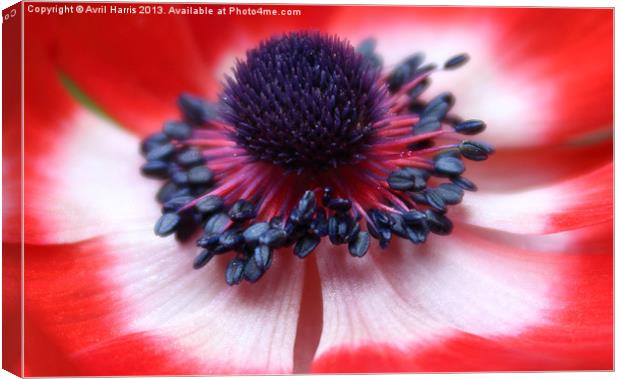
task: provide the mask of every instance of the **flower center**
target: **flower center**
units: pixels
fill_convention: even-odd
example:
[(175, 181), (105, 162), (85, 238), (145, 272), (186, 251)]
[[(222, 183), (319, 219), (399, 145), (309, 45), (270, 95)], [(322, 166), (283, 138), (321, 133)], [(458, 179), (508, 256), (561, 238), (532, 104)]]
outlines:
[[(194, 268), (201, 268), (217, 255), (232, 256), (225, 271), (225, 280), (232, 285), (244, 280), (255, 282), (267, 271), (276, 252), (289, 248), (300, 258), (306, 258), (325, 238), (333, 245), (345, 244), (353, 257), (362, 257), (368, 252), (373, 237), (383, 249), (396, 237), (418, 244), (426, 242), (430, 234), (449, 235), (454, 227), (448, 216), (449, 208), (460, 203), (466, 191), (476, 191), (476, 184), (462, 176), (466, 169), (465, 161), (485, 161), (494, 150), (489, 144), (462, 138), (482, 132), (486, 126), (481, 120), (462, 120), (451, 111), (456, 98), (448, 92), (427, 100), (423, 95), (430, 82), (430, 75), (441, 70), (432, 64), (424, 64), (423, 54), (415, 54), (386, 71), (371, 39), (363, 42), (356, 48), (336, 37), (301, 31), (269, 39), (247, 53), (247, 59), (237, 64), (225, 82), (219, 105), (185, 94), (178, 101), (183, 120), (166, 122), (162, 131), (145, 138), (140, 148), (147, 161), (141, 168), (143, 175), (165, 180), (156, 198), (162, 205), (162, 215), (156, 222), (155, 233), (160, 236), (175, 235), (181, 242), (195, 237), (201, 250), (194, 260)], [(452, 70), (467, 62), (469, 56), (461, 54), (447, 60), (441, 69)]]
[(268, 161), (287, 169), (298, 170), (304, 169), (319, 170), (344, 164), (355, 163), (362, 159), (375, 137), (373, 125), (387, 113), (387, 91), (379, 78), (380, 72), (366, 61), (349, 43), (338, 38), (315, 33), (299, 32), (269, 39), (247, 53), (247, 59), (236, 64), (233, 78), (228, 78), (221, 99), (224, 120), (234, 127), (233, 139), (257, 160)]

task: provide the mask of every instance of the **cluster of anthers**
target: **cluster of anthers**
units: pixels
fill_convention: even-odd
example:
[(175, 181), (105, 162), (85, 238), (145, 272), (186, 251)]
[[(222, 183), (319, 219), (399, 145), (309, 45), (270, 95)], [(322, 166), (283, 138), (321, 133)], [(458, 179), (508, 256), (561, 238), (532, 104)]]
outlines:
[(313, 32), (294, 32), (263, 41), (257, 48), (248, 51), (246, 60), (236, 62), (232, 77), (227, 77), (218, 104), (185, 94), (177, 99), (183, 120), (166, 122), (161, 131), (142, 140), (141, 150), (147, 162), (141, 168), (143, 175), (165, 181), (156, 197), (164, 213), (155, 224), (155, 233), (160, 236), (175, 234), (178, 240), (186, 241), (203, 231), (196, 243), (201, 248), (192, 265), (197, 269), (203, 267), (216, 255), (229, 254), (231, 258), (225, 271), (225, 280), (229, 285), (257, 281), (270, 266), (274, 252), (290, 247), (299, 258), (307, 257), (326, 236), (334, 245), (347, 244), (351, 256), (362, 257), (368, 251), (372, 236), (384, 249), (395, 236), (419, 244), (426, 241), (430, 233), (447, 236), (454, 228), (447, 215), (448, 207), (461, 202), (465, 190), (476, 191), (476, 185), (461, 175), (466, 171), (463, 159), (483, 161), (494, 151), (491, 145), (463, 138), (483, 132), (485, 125), (481, 120), (462, 120), (450, 113), (455, 100), (451, 93), (443, 93), (425, 102), (420, 97), (430, 84), (430, 77), (434, 72), (458, 68), (469, 60), (466, 54), (456, 55), (440, 66), (425, 64), (423, 54), (414, 54), (387, 72), (372, 40), (366, 40), (355, 49), (346, 40)]

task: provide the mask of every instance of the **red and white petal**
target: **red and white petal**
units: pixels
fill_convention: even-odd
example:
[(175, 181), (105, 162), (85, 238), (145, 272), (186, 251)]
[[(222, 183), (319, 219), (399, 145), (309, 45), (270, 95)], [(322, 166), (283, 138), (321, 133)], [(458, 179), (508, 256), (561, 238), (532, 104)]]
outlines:
[[(64, 129), (58, 128), (46, 151), (28, 155), (26, 173), (25, 214), (26, 220), (25, 295), (30, 327), (26, 327), (27, 357), (32, 375), (218, 374), (238, 372), (274, 373), (291, 372), (293, 367), (293, 351), (303, 280), (303, 264), (286, 254), (276, 256), (270, 272), (255, 285), (230, 288), (224, 282), (225, 258), (217, 258), (202, 270), (192, 270), (191, 263), (198, 249), (192, 244), (181, 245), (172, 238), (162, 239), (153, 234), (153, 223), (158, 218), (159, 206), (154, 199), (157, 184), (139, 174), (138, 138), (84, 111), (74, 116)], [(49, 342), (68, 363), (64, 365), (37, 365), (41, 344)], [(154, 359), (149, 366), (144, 360), (143, 354)], [(39, 338), (37, 331), (45, 332), (47, 338)]]
[[(190, 264), (197, 249), (193, 245), (181, 246), (172, 239), (161, 240), (153, 237), (150, 225), (142, 230), (116, 234), (77, 244), (53, 246), (27, 246), (25, 260), (25, 311), (30, 316), (25, 331), (26, 359), (33, 375), (156, 375), (255, 373), (284, 373), (293, 371), (293, 351), (303, 279), (302, 263), (285, 254), (276, 257), (269, 273), (255, 285), (227, 286), (224, 280), (225, 258), (217, 258), (202, 270), (193, 270)], [(60, 360), (54, 359), (55, 365), (47, 364), (40, 354), (48, 345), (57, 349)], [(46, 334), (45, 340), (39, 337), (40, 330)]]
[(567, 234), (554, 239), (553, 251), (531, 251), (492, 241), (469, 231), (446, 238), (434, 238), (425, 246), (417, 248), (401, 243), (384, 252), (374, 250), (364, 259), (352, 261), (345, 251), (322, 251), (317, 257), (323, 288), (324, 309), (323, 332), (312, 369), (316, 372), (340, 372), (467, 371), (599, 369), (610, 369), (612, 365), (612, 258), (609, 243), (600, 252), (580, 241), (581, 234)]
[[(143, 161), (139, 154), (139, 139), (114, 125), (84, 110), (80, 110), (59, 124), (40, 130), (27, 129), (25, 144), (24, 212), (25, 224), (25, 242), (30, 243), (69, 243), (109, 233), (129, 231), (137, 225), (142, 226), (158, 218), (159, 208), (154, 198), (159, 183), (140, 176), (139, 169)], [(8, 227), (17, 229), (17, 225)]]
[(454, 221), (520, 234), (531, 234), (552, 233), (607, 222), (613, 219), (613, 164), (610, 163), (587, 174), (546, 187), (509, 193), (491, 193), (483, 191), (472, 193), (467, 193), (461, 206), (455, 207), (451, 214)]
[(602, 9), (522, 9), (500, 8), (412, 8), (350, 8), (335, 20), (332, 29), (356, 42), (370, 36), (377, 37), (377, 51), (383, 55), (389, 68), (411, 53), (422, 51), (427, 55), (428, 61), (440, 64), (453, 55), (465, 52), (472, 56), (469, 63), (455, 72), (442, 72), (435, 74), (428, 95), (451, 90), (456, 96), (455, 113), (465, 118), (483, 119), (488, 125), (484, 139), (501, 146), (525, 146), (549, 144), (584, 138), (589, 135), (612, 130), (612, 11)]

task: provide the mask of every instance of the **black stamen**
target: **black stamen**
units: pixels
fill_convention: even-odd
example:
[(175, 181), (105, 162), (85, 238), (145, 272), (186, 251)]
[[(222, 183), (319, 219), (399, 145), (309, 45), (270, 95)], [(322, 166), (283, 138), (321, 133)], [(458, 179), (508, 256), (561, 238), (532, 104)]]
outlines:
[(455, 69), (460, 67), (464, 65), (469, 59), (469, 55), (465, 54), (461, 54), (453, 57), (448, 60), (444, 63), (444, 69)]
[(199, 269), (203, 267), (213, 258), (215, 254), (212, 252), (208, 250), (204, 250), (194, 258), (193, 267), (195, 269)]
[(216, 111), (214, 106), (198, 97), (192, 96), (188, 94), (181, 94), (178, 99), (178, 105), (185, 119), (193, 125), (201, 125), (211, 119), (216, 118)]
[(474, 183), (467, 179), (461, 176), (455, 176), (450, 178), (451, 181), (462, 189), (475, 192), (476, 190), (477, 192), (477, 187)]
[(165, 213), (160, 217), (155, 225), (154, 230), (157, 235), (164, 237), (172, 234), (176, 229), (181, 219), (177, 213), (169, 212), (171, 213)]
[(462, 134), (469, 135), (474, 135), (480, 133), (486, 129), (486, 125), (483, 121), (477, 120), (468, 120), (459, 123), (454, 126), (455, 131)]
[(242, 259), (238, 258), (233, 258), (229, 263), (226, 270), (225, 275), (225, 279), (228, 285), (232, 285), (239, 284), (243, 277), (244, 271), (246, 264)]
[(370, 240), (368, 232), (359, 232), (353, 240), (348, 243), (348, 249), (351, 255), (355, 257), (361, 257), (365, 255), (369, 248), (370, 244)]
[(256, 210), (253, 204), (243, 199), (241, 199), (236, 202), (232, 206), (228, 213), (228, 214), (232, 220), (239, 221), (254, 218), (256, 215)]
[(459, 145), (459, 149), (462, 155), (466, 158), (476, 161), (482, 161), (487, 159), (489, 154), (491, 154), (494, 152), (494, 148), (489, 145), (480, 142), (472, 141), (462, 141)]
[(437, 173), (451, 176), (456, 175), (460, 175), (465, 171), (465, 167), (462, 161), (456, 157), (448, 156), (441, 156), (434, 161), (434, 168)]
[(164, 124), (163, 133), (164, 131), (165, 135), (171, 139), (182, 140), (186, 140), (192, 136), (192, 127), (184, 122), (174, 121), (169, 121)]

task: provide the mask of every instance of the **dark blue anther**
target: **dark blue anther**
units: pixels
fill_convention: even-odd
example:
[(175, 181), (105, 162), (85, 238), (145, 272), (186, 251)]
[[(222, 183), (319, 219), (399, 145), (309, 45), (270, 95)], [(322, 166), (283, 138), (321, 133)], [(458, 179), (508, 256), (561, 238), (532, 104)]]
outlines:
[(390, 216), (392, 220), (392, 223), (391, 228), (392, 232), (398, 236), (403, 238), (407, 238), (406, 225), (402, 216), (402, 215), (395, 213), (390, 214)]
[(234, 229), (230, 229), (225, 231), (220, 235), (219, 240), (219, 245), (227, 250), (233, 249), (239, 246), (243, 241), (243, 237), (239, 231)]
[(199, 269), (205, 266), (215, 255), (214, 253), (208, 250), (204, 250), (196, 256), (193, 262), (193, 268), (195, 269)]
[(425, 191), (425, 196), (429, 205), (439, 211), (443, 212), (447, 211), (446, 204), (440, 194), (434, 189), (428, 189), (426, 190)]
[(365, 255), (369, 248), (370, 244), (370, 237), (368, 232), (359, 232), (354, 239), (349, 242), (348, 247), (349, 252), (352, 256), (357, 257), (361, 257)]
[(373, 209), (368, 212), (369, 217), (370, 217), (372, 222), (381, 227), (390, 226), (392, 221), (387, 213), (384, 212), (379, 210)]
[(444, 64), (444, 69), (450, 70), (451, 69), (455, 69), (460, 67), (464, 65), (469, 59), (469, 55), (467, 54), (460, 54), (455, 56), (454, 56), (447, 60)]
[(248, 201), (243, 199), (239, 199), (241, 200), (236, 201), (230, 209), (228, 213), (231, 219), (236, 221), (240, 221), (250, 219), (256, 217), (256, 209), (254, 205)]
[(195, 199), (191, 196), (186, 196), (178, 196), (173, 198), (169, 200), (163, 205), (163, 209), (165, 212), (176, 211), (190, 202)]
[(141, 172), (146, 176), (154, 178), (163, 179), (167, 178), (169, 174), (168, 175), (169, 169), (169, 165), (167, 162), (156, 160), (148, 161), (144, 164), (143, 164), (141, 168)]
[[(176, 196), (177, 191), (178, 191), (183, 187), (177, 186), (174, 182), (168, 181), (159, 189), (156, 195), (156, 198), (158, 202), (163, 204), (172, 198)], [(189, 194), (189, 192), (186, 193)]]
[(200, 165), (204, 163), (205, 159), (201, 151), (195, 148), (189, 148), (177, 153), (176, 160), (179, 165), (186, 167), (190, 167)]
[(229, 263), (226, 269), (225, 274), (225, 279), (228, 285), (234, 285), (239, 284), (243, 276), (246, 262), (240, 258), (233, 258)]
[(270, 247), (263, 245), (259, 245), (254, 248), (253, 258), (255, 262), (259, 269), (263, 270), (267, 270), (270, 266), (272, 261), (272, 251)]
[(452, 176), (459, 175), (465, 171), (465, 167), (463, 163), (459, 158), (444, 155), (434, 159), (434, 169), (436, 173)]
[(416, 204), (423, 204), (428, 205), (428, 201), (424, 193), (412, 193), (411, 192), (410, 197)]
[(429, 209), (426, 212), (428, 225), (431, 232), (440, 235), (446, 235), (450, 234), (453, 228), (453, 224), (446, 216), (442, 214)]
[(192, 135), (192, 127), (185, 122), (177, 121), (169, 121), (164, 124), (163, 132), (166, 136), (171, 139), (180, 140), (184, 140), (189, 139)]
[(311, 222), (312, 216), (316, 209), (317, 204), (316, 199), (316, 194), (312, 191), (306, 191), (296, 206), (291, 213), (290, 218), (292, 222), (301, 224), (305, 224)]
[(178, 226), (181, 219), (180, 215), (171, 211), (170, 213), (164, 213), (158, 220), (155, 225), (154, 230), (155, 234), (162, 237), (170, 235), (175, 232), (175, 231)]
[(471, 160), (478, 161), (482, 161), (487, 159), (489, 155), (494, 152), (494, 148), (487, 144), (479, 142), (473, 141), (463, 141), (458, 146), (459, 150), (464, 157)]
[(388, 184), (391, 189), (402, 191), (420, 191), (426, 187), (426, 179), (428, 179), (429, 175), (425, 170), (411, 167), (406, 167), (390, 173), (387, 179)]
[(402, 217), (404, 221), (407, 225), (417, 225), (424, 222), (426, 220), (426, 216), (423, 212), (416, 210), (410, 210), (403, 213), (402, 212)]
[(438, 95), (430, 101), (426, 105), (420, 116), (421, 119), (427, 118), (434, 118), (440, 120), (444, 118), (447, 113), (452, 107), (455, 101), (454, 97), (451, 93), (445, 92)]
[(275, 248), (282, 246), (286, 241), (288, 236), (285, 230), (279, 229), (270, 229), (262, 234), (259, 239), (259, 243), (266, 245), (270, 247)]
[(216, 246), (219, 242), (219, 239), (220, 235), (218, 234), (213, 234), (211, 235), (207, 235), (203, 236), (196, 241), (196, 245), (200, 247), (207, 248), (212, 248)]
[(195, 185), (201, 185), (210, 183), (213, 180), (214, 176), (213, 172), (208, 168), (204, 166), (197, 166), (192, 168), (187, 172), (188, 178), (188, 183)]
[(430, 85), (430, 80), (427, 78), (418, 83), (415, 87), (408, 91), (407, 94), (408, 95), (410, 99), (414, 100), (415, 99), (423, 93)]
[(220, 211), (224, 206), (224, 202), (222, 198), (218, 196), (214, 195), (207, 195), (196, 203), (196, 208), (200, 213), (207, 214), (211, 214)]
[(393, 93), (397, 91), (405, 84), (414, 78), (418, 68), (422, 63), (425, 57), (420, 52), (409, 57), (395, 67), (390, 73), (387, 78), (388, 89)]
[(179, 170), (175, 170), (172, 174), (171, 176), (171, 180), (176, 184), (180, 186), (183, 186), (188, 184), (189, 182), (189, 178), (187, 172)]
[(461, 134), (468, 135), (474, 135), (480, 133), (485, 130), (486, 126), (484, 122), (480, 120), (468, 120), (459, 123), (454, 126), (455, 131)]
[(198, 97), (187, 94), (183, 94), (178, 97), (177, 103), (185, 119), (194, 125), (201, 125), (213, 118), (215, 118), (217, 114), (214, 106)]
[(169, 141), (168, 137), (163, 133), (159, 132), (151, 135), (144, 139), (141, 143), (141, 151), (144, 156), (149, 152), (155, 148), (168, 143)]
[(437, 187), (433, 189), (435, 193), (441, 197), (445, 204), (452, 205), (458, 204), (461, 202), (464, 195), (464, 192), (462, 188), (455, 184), (449, 183), (442, 183)]
[(317, 247), (320, 242), (320, 237), (314, 234), (307, 234), (298, 240), (295, 244), (294, 250), (294, 254), (301, 258), (305, 258), (307, 256)]
[(367, 38), (360, 43), (356, 48), (356, 51), (373, 67), (377, 68), (381, 68), (383, 62), (381, 57), (375, 53), (376, 44), (376, 40), (372, 38)]
[(172, 157), (175, 151), (175, 146), (170, 143), (165, 143), (167, 144), (160, 145), (156, 147), (149, 151), (146, 155), (146, 159), (149, 161), (167, 160)]
[(478, 189), (476, 185), (472, 182), (464, 177), (460, 176), (454, 176), (449, 179), (456, 185), (465, 190), (471, 191), (474, 192)]
[(331, 242), (335, 244), (337, 244), (338, 240), (338, 219), (334, 216), (330, 216), (328, 219), (328, 234)]
[(427, 238), (429, 231), (429, 227), (427, 221), (422, 222), (415, 225), (409, 225), (406, 227), (407, 235), (408, 239), (415, 244), (419, 244), (425, 242)]
[(265, 273), (266, 269), (260, 267), (255, 259), (250, 259), (246, 262), (243, 275), (246, 280), (251, 283), (254, 283), (260, 279), (264, 273)]
[(210, 217), (206, 223), (204, 229), (205, 235), (209, 236), (209, 235), (222, 233), (231, 223), (231, 220), (226, 213), (217, 213)]
[(270, 227), (269, 223), (265, 222), (260, 222), (255, 224), (248, 227), (243, 233), (243, 237), (247, 243), (252, 244), (257, 243), (261, 235), (271, 228)]

